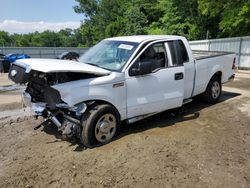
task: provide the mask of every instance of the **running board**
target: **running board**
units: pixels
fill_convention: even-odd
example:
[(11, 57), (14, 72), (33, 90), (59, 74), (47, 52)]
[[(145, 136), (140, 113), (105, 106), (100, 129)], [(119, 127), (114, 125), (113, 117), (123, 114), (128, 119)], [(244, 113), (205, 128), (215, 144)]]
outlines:
[(192, 102), (192, 99), (187, 99), (183, 100), (183, 105), (188, 103)]
[(158, 113), (157, 111), (157, 113), (153, 113), (144, 115), (131, 118), (125, 121), (129, 124), (134, 123), (141, 120), (149, 117), (154, 115)]

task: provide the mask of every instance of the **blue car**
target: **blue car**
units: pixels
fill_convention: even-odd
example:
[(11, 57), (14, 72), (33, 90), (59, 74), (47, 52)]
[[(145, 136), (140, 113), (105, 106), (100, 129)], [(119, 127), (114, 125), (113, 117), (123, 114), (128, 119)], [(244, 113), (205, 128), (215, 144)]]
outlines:
[(2, 64), (3, 62), (3, 68), (5, 73), (8, 72), (10, 67), (12, 63), (19, 59), (31, 58), (29, 55), (25, 54), (7, 54), (9, 55), (5, 55)]
[(12, 63), (18, 59), (21, 59), (30, 58), (30, 56), (26, 54), (7, 54), (9, 55), (5, 55), (4, 60), (6, 61), (10, 61), (8, 62)]

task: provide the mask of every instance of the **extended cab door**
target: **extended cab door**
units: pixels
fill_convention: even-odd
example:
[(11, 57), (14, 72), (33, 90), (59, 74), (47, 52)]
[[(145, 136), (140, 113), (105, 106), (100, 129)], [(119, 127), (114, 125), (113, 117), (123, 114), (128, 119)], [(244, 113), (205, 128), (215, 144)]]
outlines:
[(178, 58), (177, 49), (173, 42), (154, 42), (145, 47), (142, 51), (133, 62), (127, 70), (126, 76), (127, 94), (127, 118), (129, 118), (151, 113), (160, 112), (169, 109), (181, 106), (183, 101), (184, 89), (184, 67), (182, 62)]

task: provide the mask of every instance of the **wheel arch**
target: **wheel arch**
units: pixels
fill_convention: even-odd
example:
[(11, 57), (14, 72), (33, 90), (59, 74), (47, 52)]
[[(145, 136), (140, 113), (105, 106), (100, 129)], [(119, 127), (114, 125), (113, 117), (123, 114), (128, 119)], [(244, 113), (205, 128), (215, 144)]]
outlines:
[(212, 77), (216, 77), (214, 76), (221, 78), (222, 78), (222, 71), (216, 71), (218, 72), (214, 73)]
[(111, 106), (116, 110), (118, 115), (119, 115), (119, 120), (121, 121), (122, 116), (120, 112), (116, 106), (109, 102), (105, 100), (95, 99), (87, 101), (85, 101), (83, 102), (91, 104), (88, 106), (90, 107), (96, 105), (107, 104)]
[[(211, 104), (212, 104), (216, 103), (219, 99), (222, 91), (221, 78), (222, 80), (222, 72), (220, 71), (218, 71), (214, 73), (209, 80), (207, 85), (206, 88), (205, 92), (202, 93), (203, 100)], [(220, 86), (219, 93), (215, 99), (212, 95), (214, 94), (212, 94), (213, 90), (212, 89), (214, 81), (218, 81), (220, 82), (219, 84)]]
[(217, 70), (217, 71), (213, 73), (210, 77), (210, 79), (208, 79), (208, 81), (206, 85), (206, 89), (207, 88), (209, 83), (213, 78), (218, 77), (219, 77), (221, 82), (222, 78), (222, 71), (221, 70)]
[(222, 77), (222, 71), (218, 70), (220, 71), (215, 72), (210, 79), (210, 80), (214, 78), (215, 77), (219, 77), (221, 81)]

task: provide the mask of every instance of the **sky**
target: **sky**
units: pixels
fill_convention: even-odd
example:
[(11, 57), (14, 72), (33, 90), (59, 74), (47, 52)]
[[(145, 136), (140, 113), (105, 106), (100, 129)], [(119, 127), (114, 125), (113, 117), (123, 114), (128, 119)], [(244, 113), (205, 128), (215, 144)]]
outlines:
[(37, 31), (41, 32), (45, 30), (59, 31), (61, 29), (70, 28), (74, 29), (79, 27), (81, 22), (83, 19), (83, 15), (75, 13), (72, 7), (78, 4), (75, 0), (0, 0), (0, 30), (9, 32), (10, 33), (18, 33), (20, 34), (33, 32)]

